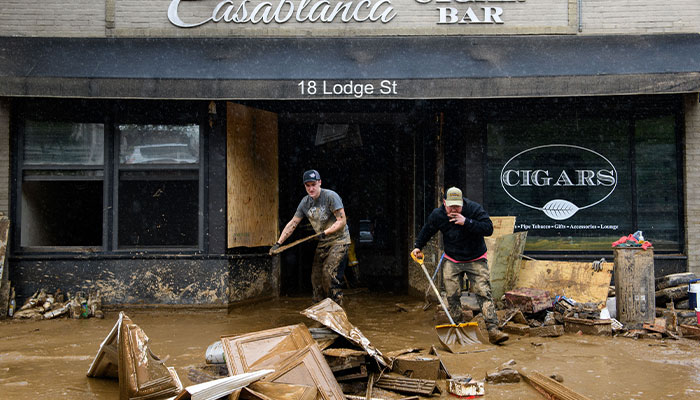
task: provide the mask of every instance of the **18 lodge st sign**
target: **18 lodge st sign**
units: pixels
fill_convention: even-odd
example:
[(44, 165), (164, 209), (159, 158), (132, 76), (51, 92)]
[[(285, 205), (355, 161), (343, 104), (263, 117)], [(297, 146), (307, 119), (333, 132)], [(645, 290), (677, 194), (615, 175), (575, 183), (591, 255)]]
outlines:
[(552, 144), (529, 148), (511, 157), (504, 165), (501, 171), (500, 180), (502, 188), (511, 199), (524, 206), (541, 211), (548, 217), (554, 220), (566, 220), (581, 210), (592, 207), (606, 200), (616, 188), (618, 179), (616, 167), (604, 156), (593, 150), (579, 146), (564, 144)]
[[(283, 24), (293, 20), (299, 23), (330, 23), (334, 22), (377, 23), (387, 24), (399, 15), (390, 0), (352, 0), (344, 1), (322, 0), (279, 0), (255, 2), (248, 0), (222, 0), (214, 5), (210, 14), (203, 17), (188, 17), (184, 19), (184, 15), (190, 16), (194, 13), (188, 10), (187, 3), (201, 2), (206, 0), (172, 0), (167, 11), (169, 21), (174, 25), (181, 28), (194, 28), (208, 23), (259, 24)], [(526, 0), (413, 0), (422, 6), (433, 7), (436, 11), (436, 24), (504, 24), (504, 8), (492, 4), (524, 2)]]

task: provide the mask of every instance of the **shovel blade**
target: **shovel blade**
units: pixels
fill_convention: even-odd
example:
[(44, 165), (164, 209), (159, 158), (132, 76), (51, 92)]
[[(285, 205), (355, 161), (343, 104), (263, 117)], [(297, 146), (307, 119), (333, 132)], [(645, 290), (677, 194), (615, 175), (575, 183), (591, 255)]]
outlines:
[(477, 323), (464, 323), (457, 325), (442, 325), (436, 326), (436, 332), (441, 343), (445, 347), (453, 353), (466, 353), (478, 350), (479, 346), (474, 346), (485, 343), (480, 338), (479, 328)]

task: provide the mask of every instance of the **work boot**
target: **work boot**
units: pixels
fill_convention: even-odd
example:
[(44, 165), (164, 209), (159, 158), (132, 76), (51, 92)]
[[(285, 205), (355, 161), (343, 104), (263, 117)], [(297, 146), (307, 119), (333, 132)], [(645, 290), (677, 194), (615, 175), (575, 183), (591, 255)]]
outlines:
[(494, 344), (499, 344), (504, 342), (508, 340), (509, 338), (508, 334), (504, 333), (500, 330), (499, 329), (494, 327), (495, 328), (488, 329), (488, 334), (490, 343)]

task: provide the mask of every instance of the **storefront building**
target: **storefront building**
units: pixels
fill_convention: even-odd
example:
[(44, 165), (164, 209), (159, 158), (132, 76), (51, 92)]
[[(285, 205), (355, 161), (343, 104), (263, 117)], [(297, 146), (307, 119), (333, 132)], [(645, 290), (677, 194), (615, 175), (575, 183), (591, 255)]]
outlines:
[[(368, 0), (354, 1), (300, 0), (262, 1), (190, 0), (10, 1), (0, 11), (0, 141), (0, 210), (11, 218), (7, 272), (21, 298), (40, 288), (68, 291), (98, 289), (107, 304), (224, 307), (261, 298), (308, 293), (313, 242), (302, 244), (274, 258), (266, 253), (304, 194), (301, 173), (310, 167), (321, 171), (323, 186), (337, 191), (343, 199), (360, 262), (362, 283), (374, 290), (422, 292), (423, 278), (407, 258), (416, 234), (445, 187), (458, 186), (495, 216), (516, 216), (516, 230), (528, 230), (526, 253), (536, 258), (590, 260), (612, 256), (610, 242), (640, 229), (654, 245), (656, 274), (700, 270), (700, 251), (692, 245), (700, 227), (700, 171), (695, 162), (700, 153), (700, 4), (695, 1), (537, 1)], [(290, 240), (307, 236), (311, 227), (302, 225)]]

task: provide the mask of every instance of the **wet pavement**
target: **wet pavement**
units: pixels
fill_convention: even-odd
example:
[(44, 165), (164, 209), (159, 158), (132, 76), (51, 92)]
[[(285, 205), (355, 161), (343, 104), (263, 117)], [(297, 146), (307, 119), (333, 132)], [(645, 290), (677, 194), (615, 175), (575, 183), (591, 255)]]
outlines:
[[(592, 399), (700, 399), (700, 342), (688, 340), (662, 340), (596, 337), (568, 334), (558, 338), (534, 338), (514, 336), (503, 346), (492, 346), (485, 352), (456, 356), (443, 351), (443, 360), (453, 375), (468, 374), (479, 380), (509, 360), (516, 360), (515, 369), (537, 371), (545, 375), (557, 374), (564, 378), (563, 385)], [(107, 310), (105, 319), (72, 320), (64, 318), (42, 321), (12, 320), (0, 321), (0, 399), (44, 398), (49, 399), (119, 399), (118, 381), (88, 378), (85, 374), (101, 343), (117, 320), (118, 312)], [(151, 350), (160, 357), (169, 356), (166, 365), (175, 367), (184, 385), (192, 384), (187, 377), (189, 368), (204, 363), (206, 347), (221, 336), (239, 334), (303, 322), (310, 327), (319, 325), (298, 313), (312, 304), (310, 298), (284, 298), (237, 308), (228, 313), (224, 311), (125, 310), (126, 314), (141, 327), (151, 340)], [(434, 331), (434, 308), (424, 312), (422, 299), (364, 293), (346, 295), (345, 307), (349, 320), (382, 352), (414, 347), (429, 349), (431, 345), (440, 346)], [(486, 399), (532, 399), (543, 398), (527, 384), (522, 382), (514, 384), (486, 385)], [(399, 311), (396, 303), (401, 303), (409, 312)], [(444, 392), (441, 398), (455, 398)]]

